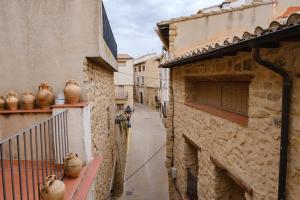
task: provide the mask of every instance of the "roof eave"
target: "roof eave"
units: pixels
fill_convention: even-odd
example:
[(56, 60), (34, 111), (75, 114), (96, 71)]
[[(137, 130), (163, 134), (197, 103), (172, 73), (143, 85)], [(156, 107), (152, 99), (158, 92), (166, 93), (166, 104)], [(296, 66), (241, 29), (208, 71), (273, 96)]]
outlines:
[(160, 67), (165, 68), (171, 68), (202, 61), (230, 55), (235, 54), (240, 51), (250, 51), (252, 47), (270, 48), (274, 48), (279, 42), (297, 37), (299, 38), (300, 34), (300, 24), (288, 27), (272, 32), (246, 40), (240, 41), (242, 42), (237, 43), (211, 50), (201, 54), (195, 55), (181, 59), (175, 61), (170, 63), (161, 64)]

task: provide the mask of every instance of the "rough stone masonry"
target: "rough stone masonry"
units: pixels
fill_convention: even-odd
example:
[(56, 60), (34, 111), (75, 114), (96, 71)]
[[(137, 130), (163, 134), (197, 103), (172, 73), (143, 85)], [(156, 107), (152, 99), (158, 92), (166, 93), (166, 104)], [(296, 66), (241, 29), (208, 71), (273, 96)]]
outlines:
[[(167, 167), (169, 172), (170, 192), (171, 199), (179, 199), (175, 190), (175, 186), (183, 197), (187, 191), (187, 175), (185, 151), (186, 145), (190, 141), (199, 147), (198, 154), (198, 181), (197, 185), (199, 198), (204, 199), (228, 199), (229, 183), (216, 164), (212, 161), (212, 157), (225, 165), (228, 170), (237, 176), (253, 189), (253, 195), (246, 193), (246, 199), (277, 199), (277, 192), (281, 113), (281, 90), (282, 80), (278, 75), (256, 64), (249, 53), (244, 52), (234, 56), (182, 66), (172, 69), (172, 82), (170, 108), (165, 124), (167, 129)], [(249, 99), (248, 122), (245, 126), (184, 104), (188, 92), (186, 77), (198, 77), (219, 76), (221, 75), (230, 75), (239, 76), (248, 75), (253, 77), (249, 87)], [(264, 49), (261, 56), (293, 73), (293, 82), (291, 112), (291, 124), (289, 146), (287, 188), (287, 199), (294, 200), (300, 198), (300, 88), (300, 80), (299, 76), (300, 68), (300, 43), (282, 43), (279, 49)], [(171, 175), (172, 162), (177, 170), (177, 177), (174, 185)], [(174, 116), (172, 109), (174, 105)]]
[[(122, 131), (127, 132), (123, 129), (117, 130), (115, 124), (115, 119), (116, 115), (115, 110), (114, 83), (113, 85), (113, 71), (90, 63), (84, 68), (85, 75), (84, 80), (86, 94), (91, 104), (92, 145), (92, 152), (95, 157), (101, 155), (102, 161), (96, 180), (96, 199), (101, 200), (106, 200), (110, 194), (110, 190), (113, 185), (122, 185), (124, 176), (126, 156), (126, 141), (126, 137), (123, 137), (121, 142), (118, 143), (122, 145), (122, 147), (117, 148), (118, 135)], [(116, 169), (118, 178), (114, 181), (118, 181), (120, 183), (112, 183), (114, 176), (114, 162), (116, 157), (120, 156), (119, 159), (122, 163), (118, 163)]]

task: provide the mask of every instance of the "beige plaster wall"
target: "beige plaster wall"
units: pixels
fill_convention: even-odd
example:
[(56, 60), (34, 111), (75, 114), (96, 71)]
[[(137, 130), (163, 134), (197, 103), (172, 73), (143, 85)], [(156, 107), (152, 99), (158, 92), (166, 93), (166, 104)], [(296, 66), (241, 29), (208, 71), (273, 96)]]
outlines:
[(295, 5), (300, 5), (299, 1), (291, 0), (281, 0), (277, 3), (273, 3), (249, 8), (241, 9), (237, 11), (225, 12), (224, 13), (207, 16), (171, 23), (170, 28), (170, 50), (171, 56), (177, 56), (187, 51), (193, 50), (197, 47), (202, 47), (206, 45), (213, 45), (218, 42), (222, 42), (228, 38), (232, 40), (233, 36), (237, 36), (241, 38), (244, 32), (247, 31), (252, 34), (257, 26), (265, 28), (269, 27), (270, 22), (274, 20), (277, 17), (283, 14), (287, 7)]
[(36, 124), (52, 116), (52, 114), (50, 113), (41, 113), (37, 114), (25, 114), (27, 115), (22, 114), (18, 114), (0, 115), (0, 140), (7, 138), (16, 134), (20, 131), (32, 127), (33, 124)]
[(118, 64), (118, 72), (115, 72), (114, 75), (114, 84), (117, 85), (134, 85), (134, 81), (133, 60), (131, 59), (127, 59), (129, 60), (119, 61)]
[[(167, 128), (167, 166), (170, 172), (173, 159), (177, 172), (176, 185), (183, 197), (186, 192), (186, 169), (184, 149), (186, 141), (182, 135), (184, 134), (202, 149), (198, 153), (198, 162), (199, 166), (198, 177), (198, 194), (201, 199), (223, 199), (227, 186), (220, 180), (220, 171), (209, 158), (213, 156), (226, 165), (228, 169), (250, 185), (253, 190), (253, 196), (246, 194), (246, 199), (277, 199), (277, 189), (280, 135), (281, 105), (281, 87), (282, 79), (277, 75), (256, 64), (252, 59), (250, 53), (240, 53), (238, 56), (186, 65), (172, 70), (175, 108), (174, 119), (175, 140), (172, 136), (172, 118), (168, 117), (165, 121)], [(250, 85), (249, 98), (249, 118), (248, 125), (244, 126), (191, 107), (184, 104), (186, 91), (185, 86), (185, 76), (208, 76), (221, 74), (240, 75), (255, 75)], [(289, 144), (287, 190), (287, 199), (294, 200), (300, 196), (299, 167), (300, 162), (299, 153), (300, 130), (299, 126), (300, 96), (299, 90), (300, 80), (296, 75), (300, 70), (300, 60), (297, 56), (300, 52), (300, 44), (285, 44), (279, 49), (262, 51), (262, 55), (271, 61), (280, 64), (284, 64), (285, 68), (293, 74), (293, 79), (290, 139)], [(170, 180), (170, 190), (175, 193), (174, 186)]]
[(0, 87), (0, 94), (5, 95), (8, 91), (13, 90), (20, 93), (26, 90), (37, 92), (40, 82), (49, 82), (53, 87), (56, 94), (62, 92), (67, 80), (72, 79), (78, 80), (82, 87), (84, 78), (83, 69), (86, 56), (101, 56), (114, 66), (116, 66), (116, 60), (111, 57), (111, 53), (107, 49), (102, 37), (101, 12), (101, 1), (97, 0), (55, 0), (51, 1), (43, 0), (19, 1), (15, 0), (4, 0), (0, 2), (1, 15), (0, 20), (0, 55), (0, 66), (1, 70), (0, 77), (1, 82)]

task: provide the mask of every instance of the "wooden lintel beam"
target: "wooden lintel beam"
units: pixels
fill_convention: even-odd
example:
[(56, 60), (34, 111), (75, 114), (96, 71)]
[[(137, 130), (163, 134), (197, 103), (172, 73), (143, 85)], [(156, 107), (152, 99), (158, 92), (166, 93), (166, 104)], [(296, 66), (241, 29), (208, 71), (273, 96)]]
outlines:
[(184, 139), (190, 144), (196, 148), (197, 150), (201, 152), (201, 147), (194, 142), (194, 141), (184, 134), (183, 135)]
[(226, 166), (214, 157), (210, 156), (211, 161), (219, 168), (224, 171), (227, 176), (229, 177), (238, 185), (249, 194), (251, 195), (253, 194), (253, 190), (250, 185), (245, 182), (242, 178), (233, 171), (229, 170), (227, 166)]

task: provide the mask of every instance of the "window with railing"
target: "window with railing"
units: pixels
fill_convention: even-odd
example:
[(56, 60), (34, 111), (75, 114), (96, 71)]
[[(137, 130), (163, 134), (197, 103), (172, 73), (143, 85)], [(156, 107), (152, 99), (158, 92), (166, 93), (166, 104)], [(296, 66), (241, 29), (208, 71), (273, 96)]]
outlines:
[(144, 76), (142, 76), (142, 85), (144, 85)]
[(103, 37), (107, 45), (111, 51), (114, 57), (117, 59), (117, 44), (114, 37), (109, 21), (105, 10), (104, 4), (102, 2), (102, 13), (103, 31)]
[(41, 185), (44, 181), (46, 176), (54, 174), (59, 178), (63, 178), (63, 160), (69, 151), (67, 120), (67, 111), (63, 111), (39, 123), (35, 124), (30, 128), (22, 131), (10, 137), (0, 141), (0, 155), (1, 177), (0, 181), (1, 185), (0, 194), (0, 199), (26, 199), (40, 199), (39, 194)]

